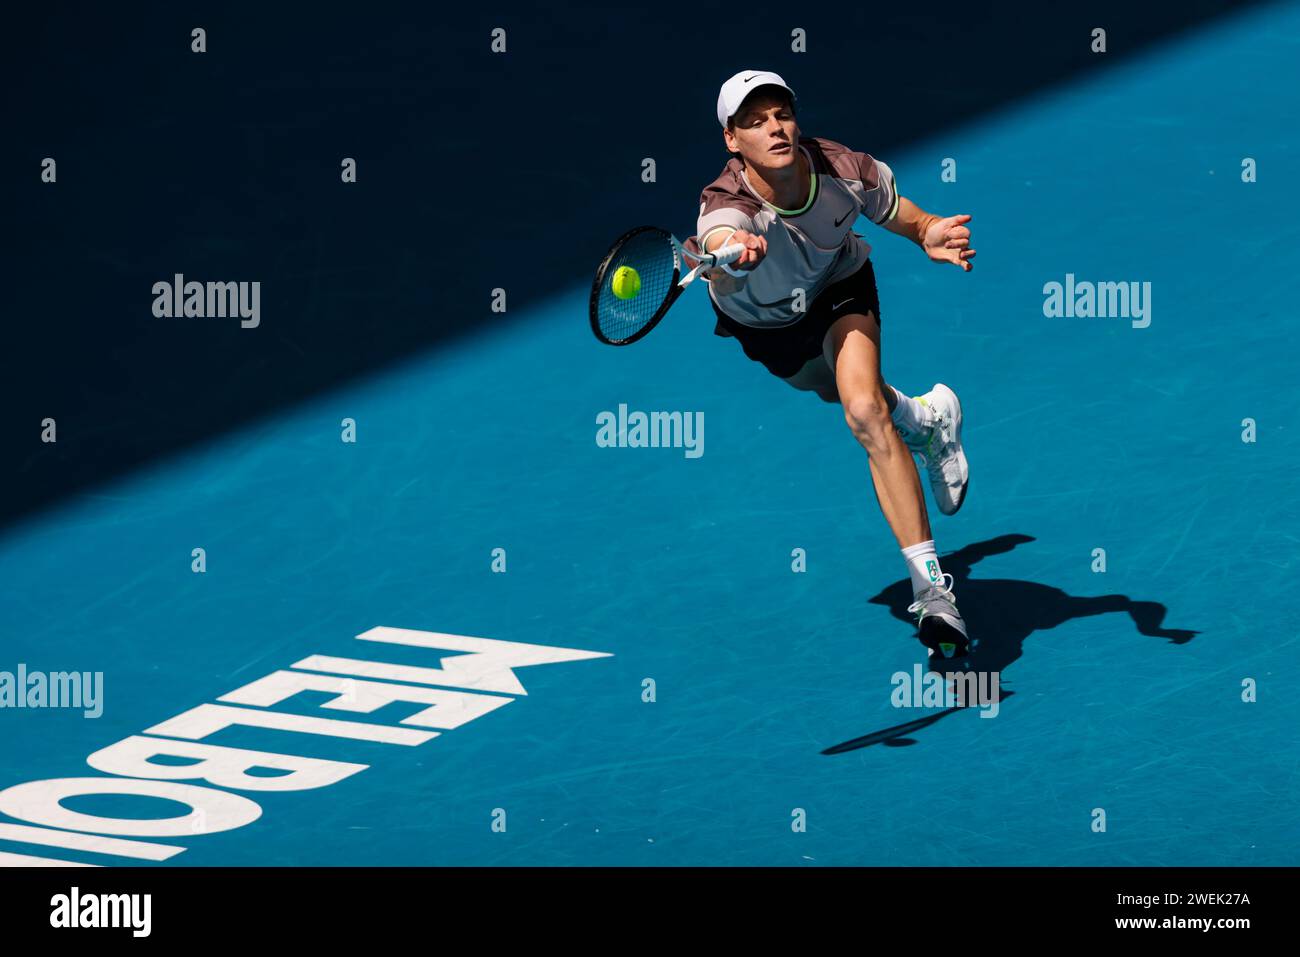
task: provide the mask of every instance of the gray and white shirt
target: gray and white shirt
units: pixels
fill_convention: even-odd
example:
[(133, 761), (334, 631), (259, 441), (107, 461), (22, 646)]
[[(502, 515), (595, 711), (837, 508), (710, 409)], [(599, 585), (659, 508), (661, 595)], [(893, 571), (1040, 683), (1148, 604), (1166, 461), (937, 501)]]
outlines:
[(745, 325), (762, 328), (788, 325), (803, 316), (792, 309), (796, 289), (804, 289), (805, 308), (823, 288), (854, 273), (869, 257), (871, 246), (851, 229), (860, 214), (880, 225), (896, 216), (899, 200), (893, 172), (885, 163), (825, 138), (799, 137), (799, 147), (809, 161), (811, 180), (808, 202), (799, 210), (783, 210), (762, 199), (750, 186), (742, 159), (733, 156), (717, 179), (702, 191), (696, 236), (687, 241), (687, 249), (700, 250), (712, 233), (742, 230), (767, 238), (767, 254), (742, 280), (721, 273), (709, 283), (710, 297), (724, 313)]

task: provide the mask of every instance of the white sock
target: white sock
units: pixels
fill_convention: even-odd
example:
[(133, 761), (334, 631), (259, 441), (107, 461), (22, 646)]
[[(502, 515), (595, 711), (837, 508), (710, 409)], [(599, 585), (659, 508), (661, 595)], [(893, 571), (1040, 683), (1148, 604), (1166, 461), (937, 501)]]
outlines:
[(914, 597), (919, 597), (921, 591), (943, 581), (943, 574), (939, 565), (934, 541), (931, 539), (902, 549), (903, 556), (907, 564), (913, 585)]
[(930, 427), (933, 421), (933, 412), (926, 406), (921, 404), (917, 399), (906, 396), (892, 386), (888, 386), (893, 392), (898, 402), (892, 413), (892, 419), (897, 426), (908, 434), (916, 434), (924, 432)]

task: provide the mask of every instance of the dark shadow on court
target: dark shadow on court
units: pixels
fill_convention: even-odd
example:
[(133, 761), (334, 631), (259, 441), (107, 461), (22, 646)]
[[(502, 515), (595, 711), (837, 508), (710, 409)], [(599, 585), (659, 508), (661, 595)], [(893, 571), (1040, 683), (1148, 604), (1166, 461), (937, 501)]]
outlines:
[[(1099, 0), (1083, 7), (957, 2), (795, 7), (758, 0), (720, 29), (668, 8), (576, 2), (564, 5), (274, 4), (234, 0), (193, 9), (173, 2), (17, 4), (0, 36), (8, 80), (1, 87), (7, 148), (0, 157), (7, 235), (0, 443), (9, 453), (0, 496), (0, 527), (43, 506), (459, 337), (502, 326), (560, 291), (582, 287), (610, 241), (634, 224), (651, 223), (690, 235), (700, 192), (727, 160), (713, 108), (720, 82), (740, 68), (774, 68), (799, 92), (802, 129), (887, 159), (920, 138), (930, 139), (1048, 89), (1130, 62), (1161, 42), (1257, 5), (1239, 0), (1185, 0), (1174, 6)], [(180, 274), (188, 281), (261, 283), (258, 328), (241, 329), (236, 319), (154, 317), (152, 285)], [(599, 354), (580, 313), (573, 316), (573, 346)], [(1105, 56), (1091, 52), (1091, 31), (1101, 24), (1109, 33)], [(933, 188), (903, 184), (923, 204), (937, 202)], [(207, 30), (207, 53), (191, 52), (191, 30)], [(808, 53), (791, 51), (794, 26), (807, 31)], [(45, 418), (57, 421), (57, 445), (40, 442)], [(356, 183), (340, 182), (344, 158), (357, 161)], [(345, 410), (328, 410), (319, 427), (336, 430)], [(40, 181), (46, 157), (58, 163), (55, 184)], [(507, 291), (505, 315), (490, 308), (497, 288)], [(496, 27), (505, 29), (505, 53), (490, 48)], [(655, 182), (641, 180), (646, 157), (656, 161)], [(935, 69), (918, 68), (918, 53), (937, 56)]]
[[(954, 576), (954, 593), (970, 633), (981, 642), (970, 658), (970, 671), (1001, 673), (1021, 656), (1025, 639), (1038, 632), (1047, 631), (1073, 619), (1113, 613), (1127, 615), (1139, 634), (1180, 645), (1191, 641), (1198, 631), (1162, 627), (1168, 610), (1163, 604), (1115, 594), (1094, 597), (1074, 596), (1046, 584), (1021, 580), (971, 578), (971, 568), (983, 559), (1035, 541), (1030, 535), (1009, 534), (969, 545), (957, 551), (939, 556), (941, 568)], [(876, 744), (903, 746), (916, 743), (910, 736), (963, 708), (953, 707), (833, 746), (821, 753), (836, 754)], [(915, 616), (906, 610), (913, 601), (912, 584), (906, 579), (892, 583), (868, 602), (886, 606), (894, 617), (915, 626)], [(999, 700), (1004, 701), (1015, 693), (1002, 688)]]

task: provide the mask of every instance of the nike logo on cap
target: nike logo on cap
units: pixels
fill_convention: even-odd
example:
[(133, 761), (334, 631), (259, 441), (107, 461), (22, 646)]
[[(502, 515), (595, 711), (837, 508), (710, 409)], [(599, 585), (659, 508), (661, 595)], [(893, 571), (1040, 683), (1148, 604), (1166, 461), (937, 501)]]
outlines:
[(761, 73), (756, 73), (747, 78), (746, 77), (742, 82), (747, 83), (756, 78), (762, 75)]

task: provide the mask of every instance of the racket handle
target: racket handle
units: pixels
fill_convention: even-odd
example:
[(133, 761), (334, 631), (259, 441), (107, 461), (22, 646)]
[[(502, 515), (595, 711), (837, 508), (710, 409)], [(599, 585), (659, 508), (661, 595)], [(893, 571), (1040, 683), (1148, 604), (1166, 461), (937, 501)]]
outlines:
[(746, 274), (734, 269), (729, 265), (741, 256), (747, 247), (741, 244), (736, 244), (718, 247), (714, 252), (701, 254), (689, 252), (674, 237), (673, 241), (681, 252), (694, 259), (698, 260), (698, 264), (679, 281), (678, 285), (684, 288), (701, 275), (706, 268), (718, 267), (735, 276), (741, 276)]
[(732, 245), (727, 245), (717, 248), (712, 254), (714, 261), (714, 265), (721, 266), (735, 261), (743, 254), (747, 247), (742, 244), (734, 244)]

